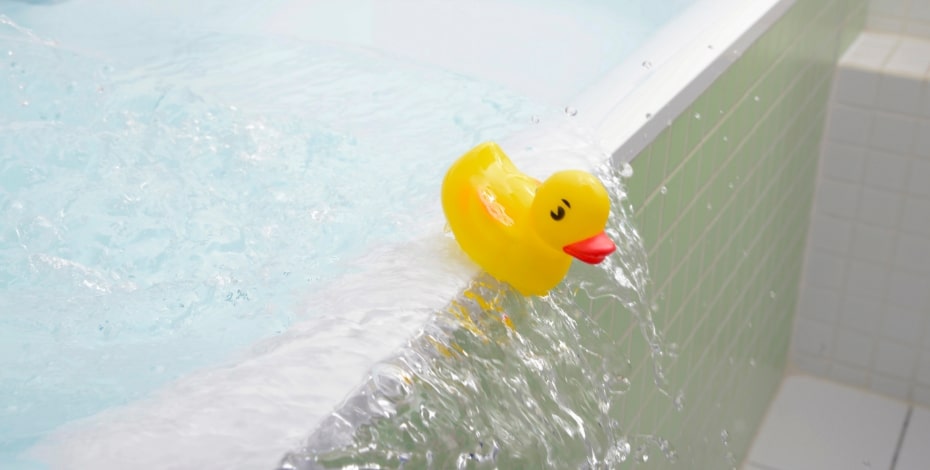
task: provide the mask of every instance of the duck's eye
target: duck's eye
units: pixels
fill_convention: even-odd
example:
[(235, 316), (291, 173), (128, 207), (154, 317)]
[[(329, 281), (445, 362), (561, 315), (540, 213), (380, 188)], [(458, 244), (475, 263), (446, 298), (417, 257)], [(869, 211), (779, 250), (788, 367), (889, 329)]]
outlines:
[[(562, 220), (566, 214), (566, 210), (560, 204), (556, 211), (550, 211), (550, 215), (554, 221), (558, 221)], [(560, 199), (565, 205), (566, 207), (571, 208), (570, 202), (565, 199)]]

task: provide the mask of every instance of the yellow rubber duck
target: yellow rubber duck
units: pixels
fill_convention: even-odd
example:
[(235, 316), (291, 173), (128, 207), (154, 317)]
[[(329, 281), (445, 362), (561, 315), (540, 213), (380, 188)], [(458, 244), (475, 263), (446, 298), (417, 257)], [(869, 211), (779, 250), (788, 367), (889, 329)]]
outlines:
[(488, 141), (475, 147), (457, 160), (448, 171), (442, 184), (442, 206), (450, 228), (461, 248), (472, 260), (497, 279), (509, 283), (522, 295), (544, 295), (565, 277), (573, 257), (590, 264), (598, 264), (616, 249), (615, 245), (603, 232), (611, 208), (607, 191), (597, 178), (586, 172), (575, 170), (559, 171), (542, 182), (520, 172), (497, 144)]

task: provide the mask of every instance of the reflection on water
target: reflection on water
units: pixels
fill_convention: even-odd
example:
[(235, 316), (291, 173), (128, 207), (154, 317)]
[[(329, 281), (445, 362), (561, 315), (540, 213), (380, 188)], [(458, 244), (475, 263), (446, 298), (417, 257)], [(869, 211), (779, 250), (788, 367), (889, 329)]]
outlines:
[[(634, 434), (619, 418), (635, 365), (621, 351), (622, 335), (606, 330), (597, 315), (607, 315), (635, 323), (648, 346), (653, 369), (651, 389), (668, 401), (669, 406), (680, 410), (681, 396), (668, 396), (664, 369), (673, 358), (674, 345), (666, 345), (653, 322), (647, 296), (648, 272), (643, 244), (631, 223), (631, 209), (625, 199), (619, 171), (605, 169), (599, 174), (612, 196), (613, 212), (606, 231), (617, 243), (619, 251), (599, 266), (579, 268), (546, 297), (524, 298), (511, 289), (487, 277), (479, 279), (435, 317), (399, 354), (376, 365), (365, 384), (311, 435), (305, 447), (284, 456), (281, 469), (350, 468), (611, 468), (627, 461), (645, 461), (656, 454), (672, 461), (678, 458), (671, 444), (661, 436)], [(596, 303), (603, 310), (596, 312), (587, 307)]]

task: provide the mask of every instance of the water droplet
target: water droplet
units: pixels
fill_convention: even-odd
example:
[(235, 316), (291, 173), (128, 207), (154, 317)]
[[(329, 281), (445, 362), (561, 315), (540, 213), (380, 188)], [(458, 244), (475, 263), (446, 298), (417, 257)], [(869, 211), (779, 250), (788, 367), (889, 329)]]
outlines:
[(659, 306), (657, 303), (653, 302), (650, 306), (651, 311), (655, 313), (659, 311)]
[(533, 124), (537, 124), (540, 122), (540, 118), (539, 117), (534, 115), (535, 116), (531, 116), (530, 119)]
[(709, 211), (713, 209), (712, 204), (708, 203), (706, 207), (708, 211)]
[(672, 124), (672, 119), (667, 119), (666, 122), (666, 127), (670, 127)]
[(570, 106), (566, 106), (564, 109), (565, 114), (568, 116), (572, 117), (576, 116), (578, 112), (577, 109)]
[(629, 178), (633, 176), (634, 171), (632, 166), (628, 162), (624, 162), (621, 166), (619, 174), (621, 178)]
[(673, 405), (676, 411), (681, 412), (684, 408), (684, 394), (683, 390), (679, 390), (679, 391), (673, 401)]
[(735, 186), (733, 182), (731, 182), (728, 184), (728, 188), (732, 190), (733, 188), (734, 190)]
[(645, 115), (646, 120), (647, 119), (651, 119), (652, 117), (652, 113), (647, 112)]
[(726, 112), (722, 109), (719, 109), (718, 112), (719, 115), (722, 115)]
[(698, 120), (702, 119), (701, 118), (701, 114), (698, 112), (697, 111), (694, 115), (694, 118)]
[(776, 293), (773, 291), (769, 291), (769, 296), (771, 299), (775, 299), (776, 297)]
[(755, 98), (753, 98), (755, 102), (759, 102), (760, 101), (760, 97), (757, 95), (755, 96), (753, 97)]
[(663, 195), (667, 194), (668, 190), (666, 186), (662, 186), (660, 189), (660, 193)]
[(21, 106), (24, 107), (28, 107), (30, 104), (31, 103), (27, 100), (23, 100), (21, 103)]
[(728, 446), (728, 442), (729, 434), (727, 430), (726, 429), (722, 429), (720, 436), (722, 442), (724, 446)]
[(621, 395), (629, 391), (631, 387), (631, 381), (626, 377), (622, 375), (615, 375), (605, 374), (604, 378), (607, 389), (610, 393)]
[(708, 44), (707, 47), (707, 48), (711, 50), (715, 48), (714, 47), (712, 44)]
[(750, 367), (756, 367), (757, 363), (755, 359), (756, 358), (750, 358), (749, 363)]
[(14, 53), (12, 50), (8, 50), (7, 53), (8, 56), (11, 57), (15, 54)]
[(728, 142), (729, 138), (728, 140), (728, 136), (723, 136), (722, 139), (724, 142)]
[(651, 68), (653, 64), (648, 60), (646, 60), (642, 62), (642, 67), (646, 69), (650, 69)]

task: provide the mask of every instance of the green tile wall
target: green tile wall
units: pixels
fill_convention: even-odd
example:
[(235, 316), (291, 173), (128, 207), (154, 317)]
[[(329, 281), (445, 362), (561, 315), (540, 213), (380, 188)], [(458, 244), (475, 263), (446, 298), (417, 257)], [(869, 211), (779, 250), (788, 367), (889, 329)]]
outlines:
[[(679, 458), (677, 464), (655, 457), (636, 468), (732, 468), (740, 465), (783, 374), (795, 307), (829, 87), (837, 59), (863, 27), (867, 8), (867, 0), (799, 0), (645, 149), (633, 160), (634, 176), (626, 181), (637, 224), (647, 248), (657, 308), (655, 318), (668, 343), (677, 343), (678, 356), (668, 368), (669, 396), (657, 392), (642, 336), (633, 325), (618, 326), (614, 333), (627, 335), (631, 358), (638, 367), (621, 418), (633, 434), (664, 436), (676, 447)], [(679, 392), (683, 398), (680, 412), (673, 402)]]

